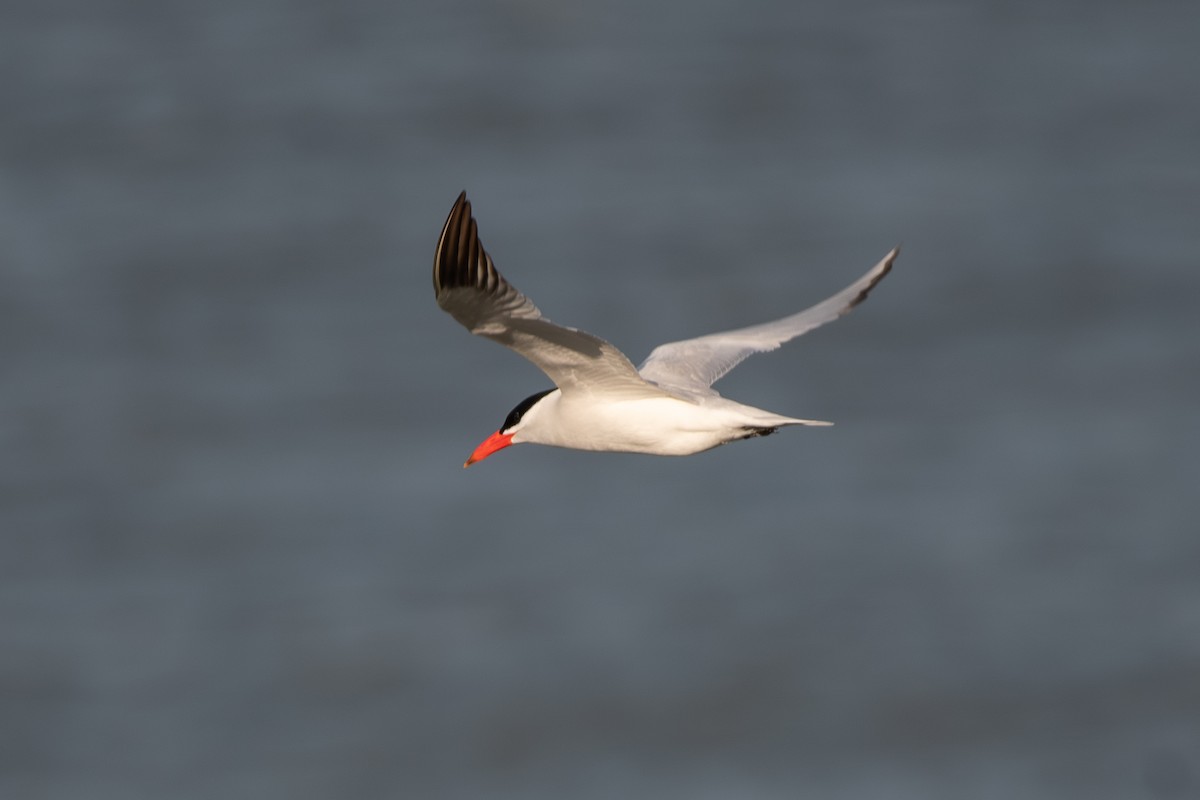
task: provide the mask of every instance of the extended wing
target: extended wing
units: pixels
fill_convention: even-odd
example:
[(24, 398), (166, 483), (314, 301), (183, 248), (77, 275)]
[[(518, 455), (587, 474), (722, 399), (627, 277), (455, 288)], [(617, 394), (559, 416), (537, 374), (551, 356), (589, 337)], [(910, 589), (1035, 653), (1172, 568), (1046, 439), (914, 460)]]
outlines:
[(846, 314), (865, 299), (870, 291), (890, 270), (899, 250), (897, 246), (860, 279), (826, 300), (796, 314), (771, 322), (661, 345), (655, 348), (639, 368), (641, 376), (667, 389), (675, 389), (690, 393), (711, 393), (711, 385), (752, 354), (776, 349), (782, 344), (806, 332)]
[(472, 333), (491, 339), (513, 350), (539, 367), (564, 393), (617, 394), (624, 396), (661, 396), (665, 393), (646, 382), (623, 353), (607, 342), (583, 331), (555, 324), (544, 318), (538, 308), (501, 275), (479, 240), (469, 201), (464, 191), (455, 202), (440, 236), (434, 260), (433, 281), (437, 303)]

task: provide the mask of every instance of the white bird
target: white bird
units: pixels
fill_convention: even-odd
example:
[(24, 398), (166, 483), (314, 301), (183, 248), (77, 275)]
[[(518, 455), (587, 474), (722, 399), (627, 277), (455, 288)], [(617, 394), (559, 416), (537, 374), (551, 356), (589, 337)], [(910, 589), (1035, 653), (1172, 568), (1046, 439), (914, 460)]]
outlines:
[(825, 426), (833, 423), (783, 416), (723, 398), (710, 386), (751, 354), (773, 350), (783, 343), (843, 315), (859, 304), (890, 270), (899, 248), (895, 248), (855, 283), (813, 307), (775, 321), (657, 346), (638, 369), (616, 347), (589, 333), (553, 323), (500, 274), (480, 242), (470, 204), (464, 191), (457, 199), (439, 237), (432, 275), (437, 304), (471, 332), (503, 344), (539, 367), (557, 387), (527, 397), (511, 411), (500, 428), (477, 447), (464, 464), (464, 468), (512, 444), (532, 443), (587, 450), (688, 456), (736, 440), (771, 434), (781, 427), (795, 425)]

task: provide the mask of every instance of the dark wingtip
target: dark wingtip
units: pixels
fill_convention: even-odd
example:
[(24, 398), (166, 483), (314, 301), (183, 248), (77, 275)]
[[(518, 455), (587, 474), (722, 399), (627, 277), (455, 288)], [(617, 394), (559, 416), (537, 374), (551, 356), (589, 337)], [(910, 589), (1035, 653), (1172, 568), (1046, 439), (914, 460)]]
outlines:
[(877, 275), (865, 286), (859, 292), (844, 309), (842, 313), (845, 313), (854, 308), (863, 302), (878, 283), (892, 270), (893, 264), (900, 251), (900, 246), (898, 243), (885, 257), (882, 263), (882, 267)]
[(471, 206), (463, 189), (456, 199), (449, 213), (438, 241), (433, 270), (433, 282), (436, 293), (448, 287), (461, 284), (469, 257), (469, 245), (465, 247), (464, 234), (468, 235), (468, 241), (474, 238), (474, 231), (470, 229), (472, 220)]
[(433, 284), (437, 296), (447, 289), (467, 286), (492, 292), (502, 281), (478, 237), (477, 226), (472, 214), (472, 208), (464, 190), (457, 198), (448, 216), (439, 238), (433, 268)]

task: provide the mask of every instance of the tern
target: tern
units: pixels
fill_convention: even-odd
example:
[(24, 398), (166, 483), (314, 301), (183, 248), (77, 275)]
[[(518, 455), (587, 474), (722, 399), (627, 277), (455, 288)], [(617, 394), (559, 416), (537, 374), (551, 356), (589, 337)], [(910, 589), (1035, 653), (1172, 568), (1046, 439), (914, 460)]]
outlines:
[(900, 248), (894, 248), (868, 272), (845, 289), (804, 311), (767, 323), (659, 345), (637, 369), (621, 351), (600, 337), (549, 321), (530, 300), (503, 277), (481, 243), (470, 203), (463, 191), (456, 200), (439, 237), (432, 271), (437, 304), (471, 332), (502, 344), (535, 364), (557, 387), (533, 394), (513, 408), (500, 428), (477, 447), (464, 464), (465, 468), (512, 444), (532, 443), (584, 450), (680, 456), (702, 452), (733, 441), (768, 435), (787, 425), (827, 426), (833, 423), (785, 416), (725, 399), (711, 386), (749, 355), (767, 351), (843, 315), (861, 303), (890, 270)]

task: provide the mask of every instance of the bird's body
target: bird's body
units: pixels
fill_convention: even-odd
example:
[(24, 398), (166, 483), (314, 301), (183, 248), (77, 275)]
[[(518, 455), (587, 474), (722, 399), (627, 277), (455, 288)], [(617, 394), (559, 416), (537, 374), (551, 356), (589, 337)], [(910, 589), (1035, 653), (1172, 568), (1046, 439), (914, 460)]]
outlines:
[(804, 311), (773, 322), (658, 346), (637, 370), (617, 348), (593, 335), (552, 323), (499, 273), (479, 240), (470, 205), (463, 192), (451, 210), (438, 244), (432, 276), (439, 305), (472, 332), (505, 345), (534, 363), (553, 380), (557, 388), (533, 395), (514, 408), (501, 428), (475, 450), (466, 466), (510, 445), (525, 442), (585, 450), (688, 456), (732, 441), (768, 434), (789, 425), (828, 425), (832, 423), (783, 416), (725, 399), (710, 386), (750, 354), (776, 349), (782, 343), (843, 314), (858, 304), (889, 270), (896, 255), (895, 249), (858, 281), (832, 297)]
[[(597, 403), (592, 397), (566, 395), (556, 388), (524, 416), (529, 425), (514, 436), (513, 443), (525, 442), (594, 451), (613, 451), (678, 456), (698, 453), (738, 439), (764, 435), (786, 425), (824, 425), (829, 423), (788, 418), (716, 396), (693, 401), (668, 396), (621, 399)], [(547, 424), (532, 424), (545, 419)]]

